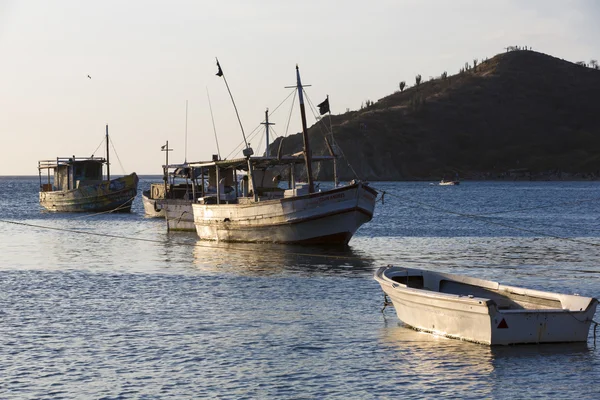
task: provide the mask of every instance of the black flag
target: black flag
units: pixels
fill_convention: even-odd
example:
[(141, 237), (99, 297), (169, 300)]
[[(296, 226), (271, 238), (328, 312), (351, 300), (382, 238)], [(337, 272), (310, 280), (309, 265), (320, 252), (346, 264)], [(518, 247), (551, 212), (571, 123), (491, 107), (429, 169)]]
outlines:
[(216, 74), (216, 76), (220, 76), (219, 77), (223, 76), (223, 72), (219, 63), (217, 59), (217, 63), (218, 71)]
[(327, 98), (326, 100), (319, 104), (318, 105), (320, 115), (322, 115), (330, 111), (329, 103), (329, 99)]

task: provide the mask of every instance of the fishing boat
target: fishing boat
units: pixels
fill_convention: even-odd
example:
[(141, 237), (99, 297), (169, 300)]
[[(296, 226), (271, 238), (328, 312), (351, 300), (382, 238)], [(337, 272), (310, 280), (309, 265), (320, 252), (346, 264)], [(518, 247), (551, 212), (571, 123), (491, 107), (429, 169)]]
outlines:
[(168, 230), (173, 231), (195, 232), (196, 230), (194, 223), (192, 207), (193, 200), (197, 197), (197, 190), (205, 190), (205, 184), (200, 170), (190, 167), (188, 162), (184, 164), (180, 164), (166, 165), (165, 171), (173, 170), (167, 174), (168, 178), (167, 193), (166, 197), (162, 201), (162, 207), (164, 211)]
[[(171, 150), (167, 141), (165, 145), (161, 146), (161, 150), (166, 152), (166, 156), (165, 165), (163, 165), (163, 178), (161, 183), (151, 183), (150, 188), (142, 192), (142, 201), (146, 217), (166, 217), (166, 203), (178, 204), (182, 200), (184, 204), (188, 204), (190, 215), (193, 189), (191, 180), (190, 169), (187, 165), (187, 163), (170, 165), (168, 159), (168, 152)], [(192, 225), (190, 229), (194, 232), (193, 221), (190, 216), (190, 221)]]
[[(40, 205), (49, 211), (60, 212), (130, 212), (133, 201), (137, 194), (138, 176), (134, 173), (114, 179), (110, 179), (109, 145), (108, 124), (106, 130), (106, 145), (107, 157), (58, 157), (53, 160), (42, 160), (38, 162), (38, 168), (40, 180), (40, 190), (39, 197)], [(103, 179), (103, 168), (106, 164), (106, 179)], [(42, 171), (48, 171), (44, 178)]]
[(598, 303), (596, 298), (554, 293), (504, 285), (495, 282), (464, 276), (417, 269), (388, 266), (379, 268), (375, 273), (374, 278), (380, 285), (386, 295), (390, 298), (399, 319), (412, 328), (423, 331), (458, 339), (490, 345), (503, 345), (528, 343), (583, 342), (588, 338), (589, 329)]
[(439, 183), (439, 185), (446, 186), (455, 185), (459, 185), (460, 183), (460, 181), (456, 180), (446, 180), (442, 179)]
[[(192, 205), (195, 228), (200, 239), (217, 241), (287, 243), (298, 244), (347, 244), (360, 226), (372, 219), (377, 195), (377, 191), (361, 181), (353, 181), (346, 185), (318, 191), (315, 188), (312, 171), (312, 164), (335, 159), (335, 155), (312, 157), (308, 138), (302, 86), (298, 67), (296, 67), (296, 87), (300, 106), (304, 150), (298, 154), (270, 156), (268, 149), (264, 156), (253, 156), (253, 151), (246, 142), (246, 147), (243, 151), (244, 158), (228, 160), (218, 160), (190, 165), (207, 173), (210, 187), (215, 187), (215, 194), (201, 192), (197, 202)], [(304, 166), (306, 174), (306, 185), (295, 180), (298, 175), (296, 166)], [(287, 175), (287, 189), (282, 181), (283, 175)], [(268, 115), (264, 126), (269, 127)], [(220, 76), (224, 76), (218, 62)]]

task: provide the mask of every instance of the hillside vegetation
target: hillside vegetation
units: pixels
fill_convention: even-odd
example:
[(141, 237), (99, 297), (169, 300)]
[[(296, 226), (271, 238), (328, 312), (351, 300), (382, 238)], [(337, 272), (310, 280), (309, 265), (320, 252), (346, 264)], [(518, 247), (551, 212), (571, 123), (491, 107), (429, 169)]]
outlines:
[[(402, 92), (398, 91), (375, 102), (367, 102), (367, 107), (331, 117), (335, 139), (345, 156), (338, 163), (338, 172), (343, 181), (355, 178), (354, 170), (359, 178), (370, 180), (416, 180), (458, 176), (468, 179), (494, 179), (512, 177), (525, 177), (532, 179), (599, 178), (600, 171), (600, 71), (533, 51), (521, 50), (500, 54), (458, 74), (420, 82)], [(313, 155), (328, 154), (323, 137), (323, 123), (329, 124), (328, 116), (324, 116), (323, 121), (309, 128)], [(281, 147), (283, 155), (302, 150), (302, 136), (297, 134), (285, 138)], [(315, 170), (317, 179), (331, 179), (332, 167), (323, 165)], [(271, 145), (275, 154), (280, 143), (280, 138)]]

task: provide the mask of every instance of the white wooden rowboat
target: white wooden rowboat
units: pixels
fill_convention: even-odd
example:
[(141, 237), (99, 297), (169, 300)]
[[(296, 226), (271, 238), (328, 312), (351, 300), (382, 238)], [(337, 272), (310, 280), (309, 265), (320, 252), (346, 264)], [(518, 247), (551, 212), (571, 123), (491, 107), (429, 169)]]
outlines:
[(587, 341), (590, 326), (598, 303), (596, 298), (554, 293), (503, 285), (496, 282), (463, 276), (416, 269), (388, 266), (377, 269), (373, 278), (381, 285), (384, 292), (391, 300), (399, 319), (413, 328), (453, 338), (491, 345), (503, 345), (523, 343), (581, 342)]

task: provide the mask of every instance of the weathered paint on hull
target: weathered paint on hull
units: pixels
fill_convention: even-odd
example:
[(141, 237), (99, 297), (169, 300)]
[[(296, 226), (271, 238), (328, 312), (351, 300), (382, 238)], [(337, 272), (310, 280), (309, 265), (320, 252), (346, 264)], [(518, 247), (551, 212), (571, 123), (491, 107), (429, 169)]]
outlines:
[(142, 194), (142, 201), (144, 208), (145, 216), (153, 218), (161, 217), (165, 217), (165, 212), (162, 206), (163, 199), (159, 200), (149, 198), (149, 191), (144, 191)]
[(374, 190), (359, 183), (345, 187), (298, 197), (264, 201), (247, 204), (232, 204), (210, 205), (196, 204), (192, 205), (196, 230), (200, 239), (218, 241), (305, 244), (347, 244), (358, 228), (372, 219), (376, 196), (376, 190)]
[(167, 225), (168, 231), (179, 231), (194, 232), (196, 231), (192, 211), (192, 202), (188, 200), (170, 199), (166, 199), (163, 204)]
[[(414, 329), (457, 339), (490, 345), (500, 345), (537, 343), (583, 342), (587, 340), (590, 326), (598, 302), (594, 299), (580, 311), (560, 309), (529, 310), (525, 309), (507, 310), (499, 310), (495, 301), (476, 297), (447, 295), (418, 289), (408, 288), (403, 285), (395, 286), (383, 277), (384, 266), (375, 273), (375, 278), (392, 301), (399, 319)], [(548, 298), (557, 295), (552, 293), (537, 292)]]
[(132, 203), (137, 194), (138, 176), (133, 172), (132, 174), (95, 185), (85, 186), (80, 188), (67, 191), (58, 191), (40, 192), (40, 205), (49, 211), (58, 212), (104, 212), (108, 211), (119, 212), (130, 212)]

